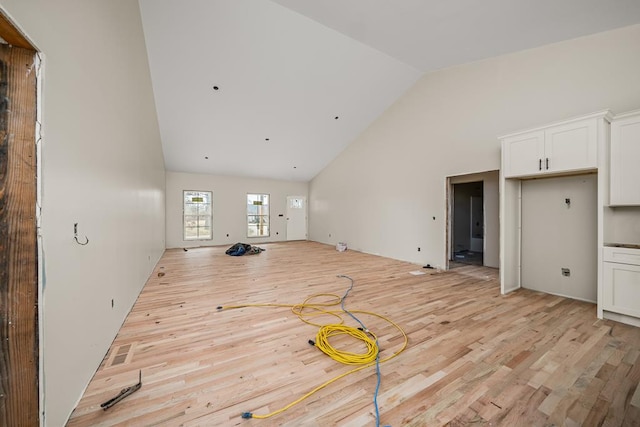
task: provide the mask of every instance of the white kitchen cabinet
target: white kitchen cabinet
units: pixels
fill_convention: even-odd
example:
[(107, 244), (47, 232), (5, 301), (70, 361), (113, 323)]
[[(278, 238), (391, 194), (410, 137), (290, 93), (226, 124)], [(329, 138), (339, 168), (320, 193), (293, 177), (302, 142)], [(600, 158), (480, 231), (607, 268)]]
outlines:
[(503, 146), (502, 151), (504, 159), (504, 173), (506, 177), (534, 175), (542, 172), (542, 160), (544, 157), (544, 136), (544, 131), (534, 131), (506, 137), (502, 141)]
[(619, 314), (640, 318), (640, 249), (636, 249), (619, 247), (604, 247), (603, 280), (603, 295), (602, 306), (603, 310)]
[[(522, 182), (527, 179), (576, 175), (597, 172), (597, 202), (593, 208), (596, 212), (596, 224), (587, 231), (595, 235), (595, 242), (588, 244), (597, 255), (596, 265), (597, 271), (597, 286), (598, 316), (602, 317), (601, 301), (602, 297), (602, 252), (596, 249), (603, 246), (604, 214), (601, 208), (608, 199), (608, 189), (609, 141), (611, 113), (606, 110), (499, 137), (502, 147), (500, 185), (500, 267), (501, 292), (504, 294), (522, 287), (522, 265), (528, 261), (526, 257), (536, 256), (522, 252)], [(565, 195), (560, 202), (565, 203)], [(531, 212), (524, 212), (525, 216)]]
[(614, 206), (640, 206), (640, 110), (615, 116), (611, 124), (610, 173), (610, 198), (609, 205)]
[(588, 118), (577, 119), (561, 122), (545, 127), (517, 133), (502, 137), (502, 145), (504, 176), (508, 178), (571, 173), (597, 169), (598, 135), (598, 120), (602, 120), (602, 115)]

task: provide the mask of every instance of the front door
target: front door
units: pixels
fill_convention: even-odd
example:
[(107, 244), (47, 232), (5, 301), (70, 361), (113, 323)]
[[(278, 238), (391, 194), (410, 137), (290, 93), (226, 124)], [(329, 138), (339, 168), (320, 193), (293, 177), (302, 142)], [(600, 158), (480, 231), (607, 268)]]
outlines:
[(287, 196), (287, 240), (307, 240), (307, 211), (306, 198), (298, 196)]

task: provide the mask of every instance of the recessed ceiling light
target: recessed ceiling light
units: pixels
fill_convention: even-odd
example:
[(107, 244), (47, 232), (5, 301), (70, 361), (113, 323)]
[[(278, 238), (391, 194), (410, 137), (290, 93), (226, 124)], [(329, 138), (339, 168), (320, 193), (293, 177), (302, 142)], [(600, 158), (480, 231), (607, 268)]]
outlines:
[(218, 89), (219, 91), (219, 87), (217, 86), (213, 86), (213, 89), (217, 91)]

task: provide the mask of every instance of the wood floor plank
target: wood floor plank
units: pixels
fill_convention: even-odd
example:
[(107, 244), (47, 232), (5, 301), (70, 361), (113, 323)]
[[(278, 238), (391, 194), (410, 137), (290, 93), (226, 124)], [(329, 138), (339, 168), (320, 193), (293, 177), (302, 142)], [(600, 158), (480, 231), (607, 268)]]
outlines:
[[(344, 294), (351, 282), (337, 275), (348, 275), (356, 281), (345, 302), (379, 338), (382, 358), (400, 351), (404, 341), (400, 333), (381, 319), (360, 311), (370, 311), (387, 316), (403, 328), (410, 343), (401, 354), (381, 365), (382, 378), (378, 398), (382, 425), (400, 426), (525, 425), (637, 425), (640, 373), (640, 329), (596, 318), (595, 305), (523, 289), (501, 296), (497, 270), (480, 267), (460, 267), (447, 272), (426, 270), (424, 275), (409, 274), (420, 268), (412, 264), (352, 251), (337, 252), (333, 247), (311, 242), (291, 242), (261, 245), (268, 250), (255, 256), (228, 257), (224, 247), (166, 250), (69, 421), (68, 426), (160, 425), (165, 426), (358, 426), (375, 424), (375, 409), (372, 402), (377, 383), (374, 367), (344, 377), (288, 410), (265, 420), (240, 418), (245, 411), (260, 415), (282, 408), (329, 379), (353, 368), (335, 362), (307, 342), (317, 334), (317, 327), (302, 323), (289, 307), (248, 307), (218, 310), (218, 306), (270, 303), (298, 304), (314, 293)], [(142, 370), (143, 388), (105, 412), (98, 406), (135, 381)], [(353, 343), (352, 351), (361, 351), (362, 343)], [(347, 315), (344, 323), (357, 326)], [(335, 322), (335, 318), (322, 316), (327, 322)]]

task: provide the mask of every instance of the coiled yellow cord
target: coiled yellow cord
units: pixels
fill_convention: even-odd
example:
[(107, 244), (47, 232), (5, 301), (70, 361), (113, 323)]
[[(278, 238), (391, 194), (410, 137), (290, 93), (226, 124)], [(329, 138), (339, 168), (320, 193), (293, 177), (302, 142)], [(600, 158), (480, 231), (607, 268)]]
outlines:
[[(367, 364), (375, 361), (378, 354), (377, 341), (375, 335), (371, 334), (374, 337), (372, 338), (363, 330), (340, 324), (329, 324), (321, 327), (317, 333), (315, 345), (323, 352), (333, 359), (344, 364), (356, 365)], [(348, 335), (365, 343), (367, 351), (362, 354), (338, 350), (330, 344), (329, 339), (340, 335)]]
[[(247, 412), (242, 414), (243, 418), (265, 419), (281, 413), (301, 402), (320, 390), (340, 379), (376, 364), (379, 350), (377, 344), (377, 336), (370, 331), (344, 325), (344, 310), (328, 310), (327, 308), (341, 304), (343, 298), (335, 294), (322, 293), (309, 296), (303, 303), (294, 305), (284, 304), (247, 304), (231, 306), (219, 306), (217, 310), (223, 310), (250, 307), (290, 307), (293, 313), (302, 321), (308, 324), (319, 327), (315, 344), (321, 351), (340, 363), (359, 366), (327, 381), (284, 407), (265, 415), (259, 415)], [(339, 350), (330, 345), (329, 339), (340, 335), (348, 335), (363, 342), (368, 350), (364, 353), (356, 353)], [(408, 337), (402, 328), (387, 317), (373, 312), (358, 310), (349, 310), (350, 312), (375, 316), (387, 322), (396, 328), (403, 337), (404, 341), (399, 350), (384, 358), (379, 359), (378, 363), (383, 363), (395, 357), (407, 348), (408, 342)], [(335, 316), (340, 322), (323, 325), (314, 322), (310, 319), (323, 315)], [(321, 302), (312, 302), (317, 299), (329, 297), (329, 299)]]

